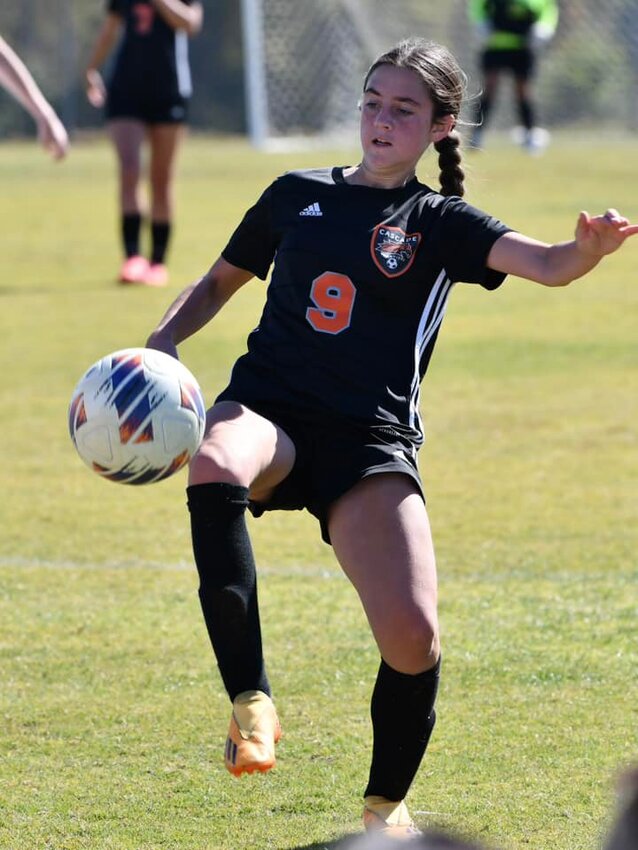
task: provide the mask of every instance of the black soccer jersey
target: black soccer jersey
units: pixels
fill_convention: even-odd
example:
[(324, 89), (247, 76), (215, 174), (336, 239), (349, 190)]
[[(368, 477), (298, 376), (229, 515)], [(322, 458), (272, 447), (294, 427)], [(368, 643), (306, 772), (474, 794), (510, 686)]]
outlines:
[(235, 363), (230, 387), (220, 396), (255, 404), (277, 404), (303, 414), (348, 422), (373, 430), (381, 428), (420, 446), (423, 438), (419, 410), (419, 385), (428, 365), (452, 286), (458, 281), (477, 283), (489, 290), (498, 287), (505, 276), (486, 268), (486, 258), (494, 241), (510, 229), (456, 197), (444, 197), (414, 179), (404, 187), (390, 190), (347, 184), (341, 168), (290, 172), (274, 182), (245, 216), (222, 253), (227, 261), (264, 279), (275, 259), (267, 300), (258, 326), (248, 337), (248, 352)]
[[(121, 16), (125, 24), (124, 35), (118, 49), (109, 86), (110, 95), (117, 98), (124, 95), (163, 103), (189, 97), (192, 91), (188, 52), (188, 37), (185, 30), (175, 30), (168, 25), (149, 0), (107, 0), (108, 10)], [(191, 5), (193, 0), (183, 0), (187, 5)]]

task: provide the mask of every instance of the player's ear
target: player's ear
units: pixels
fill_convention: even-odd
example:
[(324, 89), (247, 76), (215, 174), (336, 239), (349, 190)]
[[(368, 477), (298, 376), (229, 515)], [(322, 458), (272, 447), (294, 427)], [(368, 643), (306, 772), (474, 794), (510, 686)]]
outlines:
[(441, 116), (433, 121), (430, 132), (431, 142), (435, 143), (439, 142), (447, 136), (454, 129), (456, 122), (455, 115), (449, 114)]

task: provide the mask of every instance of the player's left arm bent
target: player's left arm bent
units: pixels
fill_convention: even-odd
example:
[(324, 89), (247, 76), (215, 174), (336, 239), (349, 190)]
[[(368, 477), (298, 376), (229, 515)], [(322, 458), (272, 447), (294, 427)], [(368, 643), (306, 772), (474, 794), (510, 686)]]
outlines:
[(150, 0), (157, 11), (172, 28), (185, 30), (191, 36), (197, 34), (201, 29), (203, 22), (203, 7), (201, 2), (194, 2), (190, 6), (180, 0)]
[(552, 244), (543, 243), (515, 232), (506, 233), (495, 242), (488, 256), (487, 266), (497, 271), (531, 280), (550, 287), (564, 286), (587, 273), (597, 265), (603, 257), (618, 250), (627, 238), (638, 233), (638, 224), (632, 224), (615, 210), (610, 209), (603, 215), (591, 216), (586, 212), (580, 212), (573, 241)]

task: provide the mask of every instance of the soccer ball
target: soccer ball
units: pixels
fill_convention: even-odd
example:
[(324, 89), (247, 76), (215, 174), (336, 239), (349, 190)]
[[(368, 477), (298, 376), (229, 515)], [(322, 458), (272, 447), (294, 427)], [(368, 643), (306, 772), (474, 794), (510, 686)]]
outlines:
[(78, 454), (91, 469), (108, 480), (129, 484), (146, 484), (165, 479), (187, 464), (201, 443), (205, 424), (205, 406), (198, 383), (188, 369), (176, 359), (165, 353), (148, 348), (129, 348), (109, 354), (92, 365), (79, 381), (72, 395), (68, 415), (70, 435)]

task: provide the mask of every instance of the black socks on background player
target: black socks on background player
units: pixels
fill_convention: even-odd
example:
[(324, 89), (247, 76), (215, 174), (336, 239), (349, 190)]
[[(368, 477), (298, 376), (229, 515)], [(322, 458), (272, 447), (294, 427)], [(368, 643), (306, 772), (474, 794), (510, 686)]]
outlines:
[(393, 669), (382, 659), (371, 701), (371, 713), (373, 729), (373, 754), (369, 780), (364, 796), (379, 795), (393, 801), (399, 801), (404, 799), (425, 753), (436, 719), (434, 707), (438, 688), (441, 658), (434, 667), (420, 674), (414, 675), (403, 674)]
[[(519, 120), (524, 129), (528, 131), (532, 129), (535, 125), (535, 117), (533, 104), (529, 98), (523, 98), (517, 101), (517, 109)], [(483, 128), (487, 126), (488, 120), (492, 107), (492, 98), (484, 95), (481, 99), (478, 111), (475, 117), (476, 123)]]
[(200, 580), (199, 595), (205, 621), (224, 684), (232, 701), (241, 691), (258, 690), (271, 694), (264, 666), (257, 594), (257, 580), (252, 548), (246, 527), (245, 512), (248, 501), (248, 489), (237, 485), (221, 483), (192, 485), (187, 488), (188, 507), (190, 512), (193, 549)]
[(121, 218), (121, 230), (124, 249), (126, 257), (136, 256), (140, 254), (139, 242), (140, 244), (141, 217), (140, 213), (124, 213)]
[[(121, 231), (123, 244), (126, 257), (136, 256), (140, 254), (140, 236), (142, 221), (141, 213), (124, 213), (121, 218)], [(152, 264), (164, 263), (165, 258), (171, 233), (171, 223), (163, 221), (151, 221), (151, 256), (150, 260)]]
[(165, 256), (167, 251), (171, 228), (170, 222), (151, 221), (151, 256), (150, 260), (152, 264), (164, 263)]
[(518, 103), (518, 112), (521, 125), (528, 131), (532, 130), (535, 125), (534, 110), (531, 101), (523, 97)]

